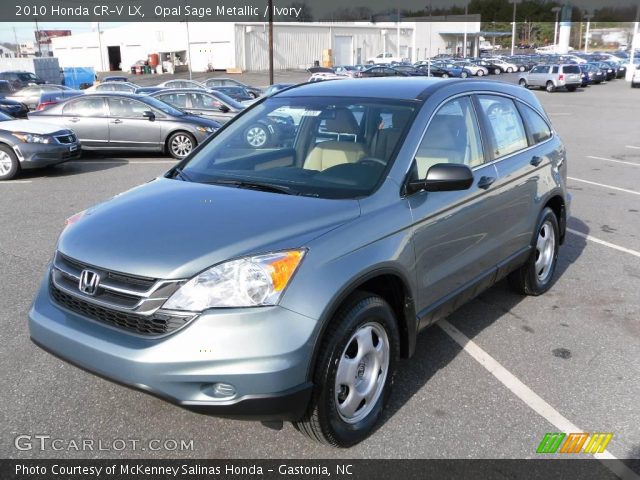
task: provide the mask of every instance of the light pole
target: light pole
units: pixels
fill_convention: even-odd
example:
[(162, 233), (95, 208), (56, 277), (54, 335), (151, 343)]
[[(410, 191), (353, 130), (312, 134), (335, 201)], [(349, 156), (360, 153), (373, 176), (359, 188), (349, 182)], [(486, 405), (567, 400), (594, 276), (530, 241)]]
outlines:
[(432, 54), (431, 50), (432, 46), (431, 44), (432, 40), (432, 0), (430, 0), (428, 7), (429, 11), (429, 40), (428, 44), (429, 48), (428, 54), (427, 75), (429, 78), (431, 75), (431, 58)]
[(468, 6), (468, 2), (465, 1), (465, 14), (464, 29), (463, 50), (463, 58), (466, 58), (467, 42), (467, 26)]
[(554, 49), (554, 53), (556, 50), (557, 42), (558, 24), (559, 14), (562, 9), (561, 8), (561, 7), (556, 6), (551, 9), (552, 12), (555, 13), (555, 18), (554, 37), (553, 41)]
[(510, 1), (508, 2), (513, 4), (512, 34), (511, 51), (511, 56), (515, 55), (514, 54), (515, 45), (516, 29), (516, 7), (518, 3), (522, 0), (508, 0)]
[(585, 18), (587, 23), (586, 25), (585, 40), (584, 53), (586, 54), (588, 51), (588, 45), (590, 33), (590, 21), (592, 17), (593, 19), (594, 14), (585, 14), (584, 17)]

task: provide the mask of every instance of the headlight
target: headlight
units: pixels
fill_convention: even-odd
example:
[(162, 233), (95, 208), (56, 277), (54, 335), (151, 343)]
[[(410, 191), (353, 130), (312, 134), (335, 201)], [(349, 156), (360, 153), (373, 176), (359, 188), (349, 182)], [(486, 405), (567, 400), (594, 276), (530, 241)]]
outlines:
[(216, 131), (216, 128), (208, 126), (200, 126), (196, 127), (197, 130), (203, 133), (212, 133)]
[(17, 138), (21, 141), (25, 143), (33, 143), (48, 144), (52, 142), (52, 137), (48, 136), (28, 133), (15, 132), (11, 134)]
[(199, 274), (190, 280), (174, 293), (164, 305), (163, 309), (197, 311), (220, 307), (247, 307), (276, 305), (305, 254), (305, 250), (290, 250), (238, 259), (219, 264)]

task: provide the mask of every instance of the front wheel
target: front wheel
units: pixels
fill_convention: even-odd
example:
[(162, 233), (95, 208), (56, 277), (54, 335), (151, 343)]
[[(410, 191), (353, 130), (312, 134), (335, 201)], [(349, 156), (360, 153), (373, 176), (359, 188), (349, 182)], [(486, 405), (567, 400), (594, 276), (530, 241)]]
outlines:
[(16, 155), (10, 147), (4, 145), (0, 145), (0, 181), (13, 179), (19, 172), (20, 170), (20, 165)]
[(482, 76), (484, 75), (484, 71), (482, 70), (478, 70), (477, 75), (478, 76)]
[(500, 68), (496, 68), (494, 71), (495, 76), (496, 75), (500, 75), (502, 72)]
[(339, 311), (325, 333), (314, 374), (314, 388), (311, 401), (305, 416), (293, 424), (297, 429), (312, 439), (331, 446), (348, 447), (355, 445), (370, 435), (376, 426), (389, 397), (400, 349), (399, 331), (393, 310), (383, 298), (366, 292), (357, 292)]
[(512, 67), (508, 67), (506, 70), (507, 73), (513, 73), (513, 69)]
[(512, 288), (519, 293), (536, 296), (544, 293), (551, 287), (553, 276), (556, 268), (560, 237), (558, 220), (553, 210), (547, 207), (542, 212), (538, 223), (530, 257), (524, 265), (510, 274), (508, 279)]
[(447, 73), (443, 73), (442, 76), (442, 78), (449, 78), (449, 75)]
[(270, 134), (266, 126), (258, 124), (249, 127), (245, 132), (245, 138), (248, 145), (253, 148), (259, 148), (263, 147), (268, 144), (270, 138)]
[(527, 83), (525, 79), (520, 79), (519, 81), (519, 85), (522, 87), (527, 88)]
[(168, 144), (168, 149), (171, 156), (177, 159), (183, 159), (195, 148), (196, 142), (194, 138), (191, 134), (184, 132), (176, 132), (169, 137)]
[(463, 71), (462, 73), (461, 71), (461, 78), (467, 78), (468, 76), (467, 72)]

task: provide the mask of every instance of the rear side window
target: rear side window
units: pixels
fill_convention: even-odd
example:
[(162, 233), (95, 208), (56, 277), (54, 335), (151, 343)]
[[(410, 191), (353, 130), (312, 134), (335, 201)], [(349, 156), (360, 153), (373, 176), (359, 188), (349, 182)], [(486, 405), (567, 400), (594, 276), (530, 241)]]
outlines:
[(535, 144), (540, 143), (550, 138), (552, 134), (550, 128), (544, 119), (535, 111), (531, 108), (523, 104), (519, 104), (520, 110), (534, 145)]
[(105, 115), (104, 108), (104, 102), (102, 97), (97, 97), (93, 98), (85, 98), (67, 103), (63, 108), (63, 115), (68, 115), (86, 117), (101, 117)]
[(563, 72), (569, 74), (577, 74), (581, 73), (580, 69), (578, 65), (565, 65), (561, 68), (563, 68)]
[(552, 69), (552, 73), (555, 74), (559, 72), (559, 68), (558, 66), (554, 66)]
[(492, 144), (494, 156), (498, 158), (528, 147), (528, 143), (522, 119), (514, 103), (511, 99), (503, 97), (490, 95), (479, 95), (478, 97), (481, 107), (482, 112), (486, 117), (489, 128), (489, 134)]

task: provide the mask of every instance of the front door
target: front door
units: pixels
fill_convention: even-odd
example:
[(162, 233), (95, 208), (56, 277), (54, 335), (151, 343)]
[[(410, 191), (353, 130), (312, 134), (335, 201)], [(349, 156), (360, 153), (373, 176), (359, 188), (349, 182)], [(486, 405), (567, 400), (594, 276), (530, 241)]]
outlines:
[(162, 149), (163, 145), (161, 138), (161, 126), (158, 119), (151, 119), (144, 116), (145, 112), (151, 111), (151, 107), (136, 100), (124, 97), (107, 97), (109, 125), (109, 138), (110, 148), (137, 148), (149, 150), (155, 150)]
[(497, 178), (497, 170), (493, 164), (486, 164), (480, 133), (472, 101), (465, 96), (450, 101), (440, 108), (433, 118), (416, 154), (413, 174), (418, 178), (425, 178), (430, 166), (441, 163), (458, 163), (468, 165), (473, 170), (474, 182), (468, 190), (445, 192), (420, 192), (408, 197), (414, 221), (413, 239), (416, 253), (416, 272), (419, 291), (416, 303), (422, 327), (436, 319), (435, 314), (448, 314), (439, 308), (456, 294), (466, 291), (468, 287), (483, 279), (485, 283), (491, 278), (487, 277), (497, 262), (496, 245), (496, 225), (498, 220), (492, 210), (495, 206), (492, 187)]

